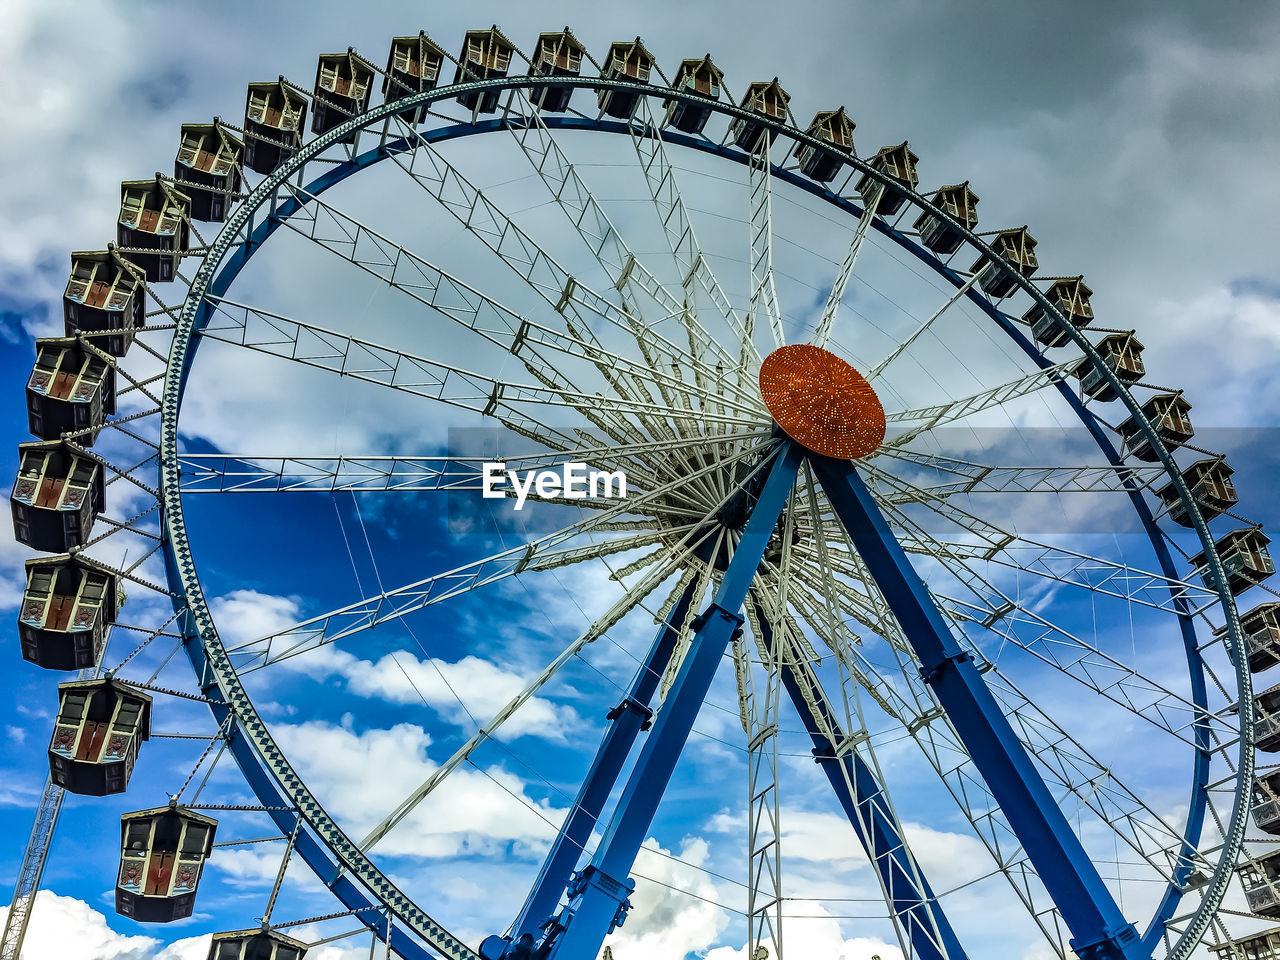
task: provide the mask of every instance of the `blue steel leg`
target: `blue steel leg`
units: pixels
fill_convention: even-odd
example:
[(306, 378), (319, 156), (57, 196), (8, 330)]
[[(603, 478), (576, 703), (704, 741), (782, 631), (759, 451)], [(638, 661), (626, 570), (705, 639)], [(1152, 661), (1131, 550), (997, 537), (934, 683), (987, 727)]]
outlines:
[[(905, 846), (893, 818), (888, 814), (883, 788), (868, 765), (852, 750), (840, 758), (835, 749), (845, 735), (811, 667), (806, 663), (790, 664), (785, 657), (779, 659), (783, 684), (814, 745), (813, 752), (875, 869), (879, 872), (913, 948), (913, 955), (921, 960), (965, 960), (966, 955), (921, 870)], [(773, 648), (773, 634), (763, 609), (757, 605), (756, 612), (766, 646)], [(834, 743), (823, 730), (824, 725), (835, 739)]]
[(922, 678), (931, 686), (1072, 933), (1071, 947), (1082, 960), (1134, 960), (1151, 954), (1144, 949), (1135, 929), (1124, 917), (968, 654), (960, 647), (852, 463), (813, 455), (810, 459), (829, 500), (888, 603), (922, 665)]
[(549, 852), (536, 882), (512, 928), (511, 940), (525, 933), (537, 936), (543, 923), (553, 915), (586, 842), (639, 734), (652, 715), (649, 705), (665, 666), (671, 656), (694, 595), (695, 584), (691, 582), (682, 592), (666, 620), (659, 628), (646, 659), (642, 662), (626, 697), (610, 714), (611, 723), (602, 740), (569, 814)]
[(626, 878), (650, 825), (716, 671), (735, 632), (741, 629), (743, 617), (738, 613), (781, 512), (790, 496), (802, 454), (800, 448), (784, 440), (713, 601), (694, 622), (696, 633), (609, 822), (591, 864), (581, 872), (571, 888), (569, 904), (551, 935), (556, 936), (548, 956), (557, 960), (596, 960), (604, 936), (623, 919), (634, 883)]

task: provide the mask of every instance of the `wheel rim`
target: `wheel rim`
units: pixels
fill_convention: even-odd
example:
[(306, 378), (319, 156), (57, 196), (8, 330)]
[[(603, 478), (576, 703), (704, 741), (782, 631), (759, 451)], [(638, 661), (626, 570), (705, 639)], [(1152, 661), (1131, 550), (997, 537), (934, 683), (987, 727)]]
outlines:
[[(249, 750), (247, 742), (233, 741), (233, 751), (265, 806), (281, 805), (282, 793), (257, 769), (256, 776), (250, 769), (272, 752), (264, 725), (260, 733), (250, 730), (257, 716), (238, 682), (230, 683), (223, 671), (234, 673), (205, 604), (186, 536), (179, 494), (177, 443), (177, 414), (198, 341), (193, 335), (209, 318), (208, 294), (224, 294), (251, 255), (274, 231), (279, 221), (261, 224), (254, 233), (254, 245), (247, 251), (233, 251), (240, 229), (275, 196), (277, 187), (295, 170), (352, 131), (367, 128), (411, 107), (453, 97), (465, 91), (561, 84), (591, 88), (610, 87), (609, 81), (556, 78), (514, 78), (442, 87), (414, 97), (376, 108), (305, 145), (290, 163), (266, 178), (229, 220), (194, 283), (175, 336), (164, 393), (161, 474), (169, 538), (165, 555), (175, 593), (184, 595), (189, 605), (188, 626), (192, 638), (186, 646), (198, 676), (206, 676), (203, 668), (208, 662), (217, 675), (219, 697), (236, 705), (237, 721), (257, 743)], [(1220, 900), (1244, 834), (1244, 803), (1236, 803), (1227, 846), (1205, 897), (1206, 904)], [(1225, 577), (1212, 548), (1211, 536), (1167, 450), (1157, 441), (1156, 450), (1194, 518), (1196, 529), (1208, 551), (1211, 576), (1225, 585)], [(395, 914), (414, 931), (459, 956), (470, 955), (429, 918), (415, 915), (406, 898)], [(1041, 353), (983, 298), (972, 294), (969, 298), (982, 309), (1037, 363), (1048, 364)], [(383, 157), (371, 151), (354, 160), (349, 169), (336, 168), (306, 187), (315, 195)], [(1139, 493), (1133, 496), (1141, 517), (1170, 579), (1177, 579), (1166, 546), (1155, 533), (1155, 522)], [(287, 799), (305, 808), (314, 804), (312, 827), (332, 836), (331, 843), (349, 842), (336, 826), (325, 827), (319, 805), (291, 787)], [(1247, 665), (1238, 663), (1236, 677), (1240, 695), (1242, 729), (1250, 729), (1252, 703)], [(1197, 769), (1187, 833), (1197, 833), (1204, 809), (1203, 784), (1208, 771)], [(432, 130), (423, 134), (440, 140), (504, 128), (499, 120), (460, 126), (451, 131)], [(1113, 464), (1121, 459), (1090, 413), (1075, 401), (1082, 418)], [(1229, 636), (1236, 649), (1241, 649), (1239, 627), (1230, 593), (1220, 585)], [(1211, 918), (1188, 929), (1169, 955), (1182, 958), (1194, 947)], [(962, 278), (917, 246), (911, 251), (959, 287)], [(1154, 431), (1122, 383), (1115, 381), (1121, 396), (1142, 427), (1154, 439)], [(319, 844), (299, 843), (299, 851), (313, 868), (329, 859)], [(1065, 323), (1064, 328), (1087, 357), (1103, 366), (1084, 335)], [(1243, 742), (1238, 777), (1244, 785), (1251, 780), (1252, 754)], [(565, 122), (563, 127), (588, 127), (613, 133), (626, 133), (625, 124)], [(821, 197), (823, 189), (791, 173), (778, 177)], [(635, 88), (640, 94), (693, 101), (691, 96), (677, 91)], [(1047, 310), (1057, 311), (1028, 281), (1018, 277), (1019, 285)], [(1170, 889), (1156, 915), (1168, 918), (1177, 904), (1177, 891)], [(663, 134), (666, 141), (711, 150), (707, 144), (676, 134)], [(368, 883), (378, 886), (381, 875), (371, 866), (354, 871)], [(356, 886), (350, 883), (347, 896), (339, 895), (349, 907), (362, 906)], [(284, 755), (277, 750), (269, 762), (286, 781), (292, 773), (279, 765)], [(800, 139), (797, 131), (769, 121), (760, 121), (791, 139)], [(746, 112), (723, 104), (713, 104), (717, 113), (746, 116)], [(823, 198), (854, 213), (857, 207), (830, 194)], [(384, 896), (395, 905), (398, 891), (384, 885)], [(981, 251), (986, 245), (968, 230), (969, 243)], [(720, 148), (720, 154), (745, 163), (745, 156)], [(861, 172), (869, 172), (859, 160), (842, 157)], [(407, 940), (392, 945), (403, 953), (412, 946)], [(889, 234), (888, 225), (876, 220), (873, 224), (881, 233)], [(285, 812), (276, 821), (291, 826), (292, 817)], [(898, 236), (893, 239), (911, 250), (909, 238)], [(562, 127), (556, 118), (546, 118), (548, 127)], [(1069, 400), (1074, 396), (1064, 385), (1060, 390)], [(293, 212), (282, 208), (276, 214), (282, 218)], [(1160, 935), (1155, 922), (1147, 933)], [(819, 149), (828, 149), (817, 140), (811, 143)], [(353, 855), (352, 866), (365, 858)], [(1198, 673), (1192, 663), (1193, 684)]]

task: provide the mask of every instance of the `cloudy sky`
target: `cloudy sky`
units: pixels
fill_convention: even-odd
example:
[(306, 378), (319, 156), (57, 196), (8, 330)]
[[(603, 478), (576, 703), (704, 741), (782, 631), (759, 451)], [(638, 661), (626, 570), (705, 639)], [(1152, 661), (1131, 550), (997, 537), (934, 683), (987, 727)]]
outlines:
[[(21, 385), (31, 367), (33, 338), (59, 332), (69, 250), (100, 249), (112, 233), (120, 182), (170, 170), (180, 123), (241, 118), (245, 82), (284, 75), (310, 88), (316, 54), (353, 47), (380, 64), (390, 36), (425, 30), (452, 50), (465, 30), (495, 22), (528, 51), (536, 34), (568, 24), (599, 58), (610, 41), (641, 35), (669, 75), (680, 58), (712, 53), (735, 97), (753, 80), (780, 76), (798, 121), (842, 103), (854, 119), (859, 154), (909, 138), (924, 187), (971, 180), (984, 229), (1029, 224), (1046, 274), (1086, 274), (1101, 326), (1139, 331), (1151, 383), (1185, 390), (1201, 444), (1230, 453), (1245, 517), (1272, 519), (1280, 352), (1280, 192), (1274, 180), (1280, 149), (1280, 13), (1274, 5), (903, 3), (560, 5), (286, 4), (0, 3), (0, 222), (0, 340), (11, 391), (1, 401), (12, 444), (26, 439)], [(330, 647), (253, 679), (274, 732), (334, 815), (357, 836), (424, 778), (618, 593), (605, 568), (509, 581), (480, 601), (434, 609), (363, 645)], [(591, 750), (603, 723), (593, 684), (624, 684), (653, 627), (641, 616), (519, 713), (503, 735), (384, 842), (387, 870), (470, 943), (504, 926), (572, 795), (575, 760)], [(504, 538), (463, 537), (437, 502), (342, 497), (294, 503), (202, 501), (190, 509), (205, 585), (225, 639), (253, 639), (387, 583), (463, 561)], [(220, 849), (191, 922), (150, 929), (115, 916), (111, 904), (118, 813), (157, 804), (182, 785), (203, 745), (164, 739), (149, 744), (127, 799), (69, 798), (24, 955), (165, 960), (202, 956), (205, 932), (253, 924), (280, 863), (278, 843)], [(639, 858), (635, 916), (616, 945), (616, 958), (742, 957), (741, 887), (744, 785), (732, 676), (720, 676), (672, 795), (673, 807)], [(424, 416), (396, 398), (214, 347), (203, 352), (183, 422), (191, 449), (316, 455), (433, 452), (466, 417)], [(872, 874), (795, 738), (783, 772), (794, 784), (785, 812), (795, 957), (897, 957)], [(243, 288), (269, 307), (382, 339), (459, 362), (466, 343), (402, 329), (412, 314), (382, 286), (326, 276), (326, 260), (297, 237), (278, 237), (278, 251), (243, 277)], [(0, 792), (0, 880), (14, 876), (44, 769), (55, 677), (19, 660), (15, 643), (3, 684), (12, 713)], [(923, 763), (886, 734), (880, 753), (904, 787), (898, 810), (935, 889), (959, 889), (990, 866)], [(782, 311), (797, 331), (811, 321), (847, 242), (848, 226), (803, 197), (777, 200)], [(877, 247), (836, 338), (850, 359), (873, 363), (937, 304), (909, 270)], [(376, 170), (333, 201), (461, 271), (474, 252), (440, 213), (402, 203), (405, 181)], [(980, 881), (949, 899), (973, 955), (1049, 956), (1006, 888)], [(539, 185), (508, 142), (449, 153), (510, 210), (563, 241)], [(702, 215), (700, 237), (728, 263), (742, 235), (742, 171), (684, 159), (688, 204)], [(566, 140), (640, 250), (657, 250), (662, 239), (630, 216), (639, 188), (620, 171), (626, 150)], [(957, 371), (930, 374), (934, 386), (959, 391), (996, 374), (967, 314), (930, 357), (961, 357)], [(290, 869), (277, 918), (329, 913), (334, 902), (300, 869)], [(1164, 813), (1183, 801), (1175, 775), (1153, 759), (1129, 767)], [(198, 705), (159, 701), (155, 729), (213, 734)], [(136, 676), (191, 689), (180, 665), (150, 646), (135, 659)], [(16, 609), (24, 548), (4, 539), (0, 606)], [(229, 762), (210, 776), (212, 802), (247, 802), (248, 792)], [(165, 605), (137, 588), (127, 604), (129, 622), (159, 625)], [(1070, 698), (1032, 669), (1019, 678), (1052, 709)], [(263, 819), (227, 816), (220, 840), (264, 835)], [(142, 493), (115, 483), (109, 515), (127, 515)], [(1073, 731), (1090, 745), (1103, 740), (1103, 720), (1074, 717)], [(902, 406), (911, 405), (913, 381), (908, 372), (887, 387)], [(493, 295), (515, 299), (520, 289), (495, 275)], [(312, 939), (341, 933), (341, 924), (300, 929)], [(115, 639), (111, 655), (122, 659), (139, 637)], [(107, 540), (100, 555), (116, 563), (126, 548)], [(1134, 920), (1150, 908), (1130, 886)], [(1062, 600), (1073, 625), (1091, 614)], [(1126, 644), (1144, 624), (1114, 631)]]

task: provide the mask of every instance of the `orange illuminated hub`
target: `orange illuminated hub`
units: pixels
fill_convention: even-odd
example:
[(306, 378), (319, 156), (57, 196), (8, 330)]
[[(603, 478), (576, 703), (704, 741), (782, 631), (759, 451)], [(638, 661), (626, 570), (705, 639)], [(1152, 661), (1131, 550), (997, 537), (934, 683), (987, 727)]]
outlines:
[(834, 458), (857, 459), (874, 452), (884, 440), (886, 429), (884, 409), (869, 382), (844, 360), (819, 347), (798, 344), (779, 348), (764, 359), (760, 370), (759, 381), (764, 403), (775, 421), (788, 436), (811, 451)]

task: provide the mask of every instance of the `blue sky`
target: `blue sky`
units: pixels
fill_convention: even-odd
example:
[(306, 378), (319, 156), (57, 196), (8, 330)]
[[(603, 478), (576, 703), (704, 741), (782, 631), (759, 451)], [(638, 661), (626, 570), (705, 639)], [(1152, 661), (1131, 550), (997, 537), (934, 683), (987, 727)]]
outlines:
[[(1273, 519), (1280, 301), (1275, 238), (1275, 57), (1280, 20), (1263, 4), (1239, 6), (1231, 16), (1153, 5), (1053, 10), (990, 2), (971, 9), (796, 4), (781, 23), (772, 4), (723, 9), (659, 3), (640, 11), (572, 3), (550, 11), (497, 3), (477, 12), (381, 3), (355, 17), (346, 5), (226, 6), (15, 4), (0, 19), (5, 81), (0, 169), (12, 171), (0, 198), (0, 334), (10, 391), (0, 402), (13, 444), (26, 439), (22, 392), (35, 338), (57, 332), (68, 250), (98, 249), (110, 235), (119, 182), (169, 168), (180, 123), (239, 117), (244, 83), (283, 73), (309, 87), (316, 53), (350, 46), (381, 63), (389, 36), (425, 29), (450, 49), (467, 28), (496, 21), (521, 44), (568, 21), (598, 57), (609, 41), (641, 33), (664, 67), (711, 49), (736, 95), (753, 79), (782, 75), (799, 121), (842, 101), (856, 121), (859, 154), (909, 137), (927, 186), (972, 179), (985, 229), (1029, 223), (1047, 275), (1086, 273), (1103, 327), (1139, 330), (1151, 383), (1186, 389), (1200, 445), (1230, 455), (1244, 517)], [(251, 676), (249, 686), (278, 738), (337, 819), (360, 836), (619, 595), (603, 564), (519, 577)], [(517, 519), (507, 505), (429, 493), (382, 496), (189, 496), (187, 514), (205, 589), (226, 640), (249, 640), (362, 596), (509, 546), (566, 518), (565, 508), (530, 508)], [(471, 944), (508, 923), (653, 626), (642, 612), (595, 642), (382, 847), (386, 870)], [(202, 744), (158, 739), (146, 745), (132, 789), (123, 799), (67, 798), (26, 955), (172, 960), (203, 955), (203, 933), (253, 924), (280, 862), (278, 843), (221, 849), (209, 868), (192, 921), (152, 929), (115, 916), (110, 903), (120, 812), (156, 805), (185, 782)], [(740, 957), (745, 779), (733, 677), (725, 664), (650, 841), (665, 853), (641, 853), (635, 914), (615, 944), (616, 958)], [(214, 343), (203, 347), (183, 419), (187, 449), (251, 455), (434, 454), (477, 418)], [(870, 871), (825, 791), (793, 716), (784, 718), (780, 743), (794, 948), (807, 957), (898, 956)], [(524, 382), (521, 365), (421, 318), (411, 302), (357, 272), (330, 273), (325, 255), (283, 230), (234, 288), (251, 303)], [(1139, 719), (1102, 704), (1082, 711), (1072, 682), (989, 635), (975, 641), (1039, 704), (1174, 821), (1185, 804), (1185, 756)], [(911, 841), (937, 888), (958, 888), (985, 872), (986, 855), (922, 757), (874, 705), (866, 718)], [(528, 294), (393, 171), (377, 169), (334, 191), (334, 202), (512, 303)], [(14, 875), (42, 777), (56, 677), (19, 660), (15, 643), (2, 683), (12, 710), (0, 797), (0, 880)], [(876, 244), (851, 287), (836, 335), (838, 351), (865, 370), (937, 306), (940, 290), (885, 244)], [(1114, 601), (1017, 579), (1021, 598), (1175, 689), (1184, 684), (1167, 618)], [(794, 336), (814, 324), (850, 226), (812, 199), (780, 190), (775, 202), (779, 298)], [(975, 314), (964, 311), (885, 380), (885, 406), (898, 410), (977, 390), (1016, 365)], [(745, 300), (745, 173), (686, 156), (679, 163), (701, 237), (737, 301)], [(549, 246), (570, 256), (567, 230), (510, 141), (454, 144), (446, 155)], [(1091, 510), (1129, 522), (1110, 500), (1078, 506), (972, 499), (976, 514), (1149, 570), (1151, 549), (1123, 526), (1070, 526)], [(957, 890), (945, 903), (972, 954), (1049, 957), (1009, 890), (988, 878)], [(674, 285), (622, 144), (568, 137), (563, 141), (632, 243)], [(979, 427), (1037, 429), (1075, 444), (1064, 405), (1037, 398), (980, 422)], [(276, 919), (327, 914), (334, 902), (296, 865), (288, 874)], [(131, 662), (132, 675), (191, 690), (185, 666), (157, 641)], [(213, 734), (200, 705), (158, 696), (155, 731)], [(228, 761), (216, 766), (202, 800), (250, 803), (240, 775)], [(0, 607), (16, 609), (24, 549), (4, 540)], [(121, 619), (156, 626), (166, 617), (162, 600), (132, 587)], [(1011, 458), (1026, 448), (963, 429), (946, 443)], [(261, 816), (226, 814), (219, 840), (270, 833)], [(366, 949), (358, 939), (316, 951), (318, 960), (346, 960)], [(1119, 886), (1141, 924), (1149, 907), (1137, 881)], [(486, 533), (458, 533), (459, 516), (497, 517)], [(890, 671), (891, 651), (867, 636), (867, 662)], [(120, 659), (140, 637), (118, 629), (109, 656)], [(578, 250), (576, 268), (600, 288), (609, 284)], [(944, 570), (921, 563), (939, 593), (955, 586)], [(1085, 813), (1077, 823), (1094, 852), (1104, 843)], [(311, 939), (341, 933), (342, 922), (304, 928)], [(107, 510), (117, 517), (142, 500), (136, 491)]]

